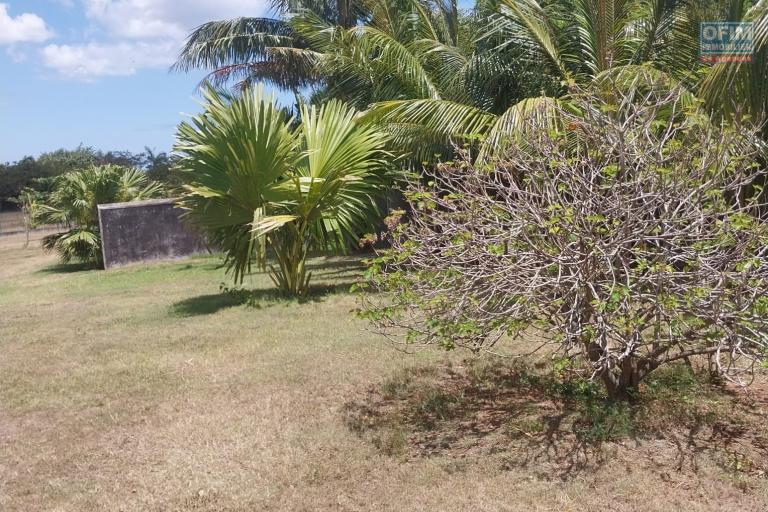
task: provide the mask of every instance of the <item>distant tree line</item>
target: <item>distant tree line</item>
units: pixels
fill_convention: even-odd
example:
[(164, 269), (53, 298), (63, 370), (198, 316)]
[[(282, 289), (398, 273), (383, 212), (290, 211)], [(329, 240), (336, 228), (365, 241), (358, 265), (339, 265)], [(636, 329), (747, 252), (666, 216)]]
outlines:
[(9, 163), (0, 163), (0, 211), (18, 208), (17, 199), (23, 190), (28, 189), (44, 192), (51, 184), (49, 179), (72, 171), (84, 169), (89, 167), (109, 164), (140, 169), (145, 172), (150, 180), (164, 183), (172, 187), (173, 178), (170, 172), (174, 158), (166, 152), (156, 152), (146, 146), (144, 152), (136, 153), (125, 151), (103, 151), (81, 145), (74, 149), (60, 149), (42, 154), (37, 157), (27, 156), (15, 162)]

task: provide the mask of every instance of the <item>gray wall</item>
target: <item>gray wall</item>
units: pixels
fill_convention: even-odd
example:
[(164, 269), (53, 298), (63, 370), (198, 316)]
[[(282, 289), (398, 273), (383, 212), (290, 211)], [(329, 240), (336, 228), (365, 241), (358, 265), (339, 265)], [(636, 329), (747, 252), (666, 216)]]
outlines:
[(111, 268), (141, 262), (182, 258), (207, 251), (207, 247), (203, 238), (178, 219), (182, 211), (174, 207), (174, 199), (158, 199), (154, 200), (107, 204), (98, 206), (99, 217), (105, 268)]

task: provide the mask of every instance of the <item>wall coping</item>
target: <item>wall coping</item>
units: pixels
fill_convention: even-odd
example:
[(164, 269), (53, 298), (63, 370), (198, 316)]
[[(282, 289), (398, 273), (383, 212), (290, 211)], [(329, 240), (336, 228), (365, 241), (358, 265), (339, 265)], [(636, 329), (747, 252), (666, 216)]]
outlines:
[(162, 198), (160, 199), (151, 199), (139, 201), (135, 201), (116, 203), (110, 203), (97, 205), (98, 210), (105, 210), (129, 208), (154, 205), (174, 204), (179, 198)]

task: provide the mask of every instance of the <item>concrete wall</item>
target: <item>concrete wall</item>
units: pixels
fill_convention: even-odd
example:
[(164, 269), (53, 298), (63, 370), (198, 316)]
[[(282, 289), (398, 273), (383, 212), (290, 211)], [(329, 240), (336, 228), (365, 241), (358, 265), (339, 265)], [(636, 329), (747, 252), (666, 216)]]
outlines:
[(207, 251), (207, 247), (203, 238), (192, 230), (180, 220), (181, 210), (174, 207), (174, 199), (159, 199), (153, 200), (98, 205), (99, 217), (105, 268), (111, 268), (141, 262), (182, 258)]

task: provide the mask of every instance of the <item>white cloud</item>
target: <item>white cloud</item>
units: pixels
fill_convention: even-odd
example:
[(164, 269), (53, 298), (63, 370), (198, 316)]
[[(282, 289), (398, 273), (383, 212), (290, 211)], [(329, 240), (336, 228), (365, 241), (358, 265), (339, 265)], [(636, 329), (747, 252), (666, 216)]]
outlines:
[(259, 16), (266, 12), (267, 2), (263, 0), (190, 0), (183, 1), (175, 0), (84, 0), (86, 13), (89, 18), (103, 26), (119, 37), (132, 38), (168, 38), (181, 39), (186, 36), (189, 30), (200, 24), (210, 20), (240, 16)]
[(64, 77), (89, 80), (102, 76), (121, 76), (135, 74), (139, 69), (167, 67), (173, 63), (186, 37), (192, 29), (207, 21), (242, 16), (261, 16), (268, 10), (267, 0), (81, 0), (88, 20), (106, 33), (105, 40), (93, 40), (83, 44), (49, 45), (41, 50), (44, 65), (55, 70)]
[(143, 68), (167, 68), (174, 60), (177, 50), (176, 43), (169, 41), (148, 42), (144, 41), (132, 41), (108, 44), (92, 43), (80, 45), (47, 45), (41, 52), (44, 65), (55, 70), (62, 75), (71, 78), (89, 80), (101, 76), (128, 76)]
[(8, 11), (8, 5), (4, 3), (0, 3), (0, 44), (10, 44), (26, 42), (42, 42), (52, 37), (53, 33), (47, 26), (43, 19), (37, 15), (29, 13), (24, 13), (14, 17), (11, 16)]

